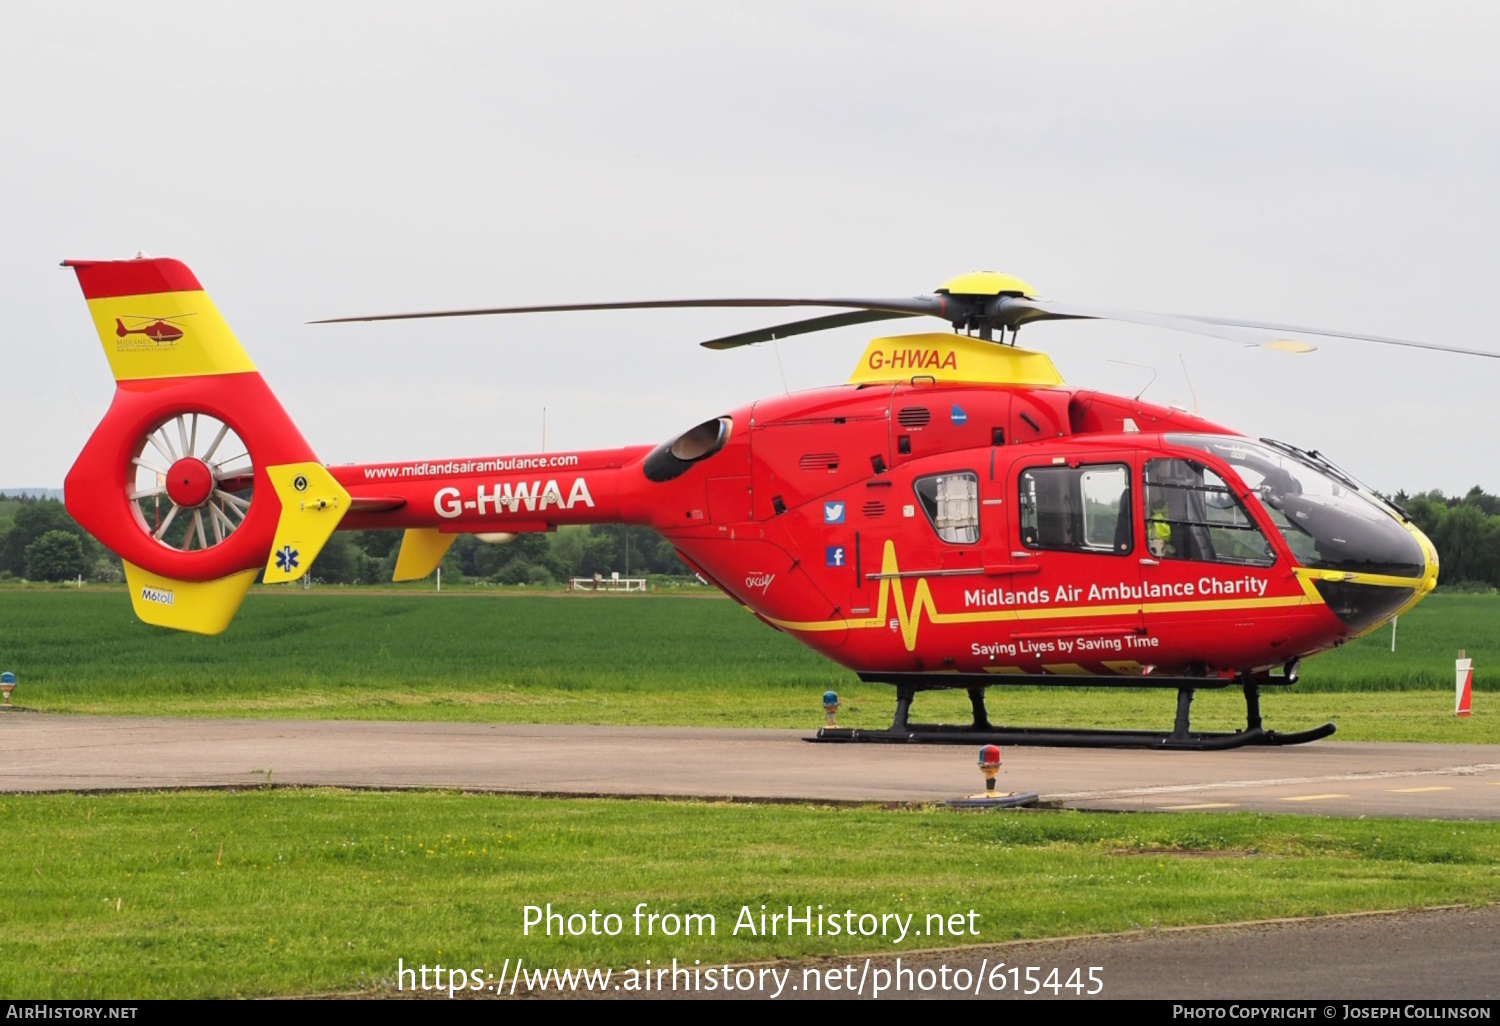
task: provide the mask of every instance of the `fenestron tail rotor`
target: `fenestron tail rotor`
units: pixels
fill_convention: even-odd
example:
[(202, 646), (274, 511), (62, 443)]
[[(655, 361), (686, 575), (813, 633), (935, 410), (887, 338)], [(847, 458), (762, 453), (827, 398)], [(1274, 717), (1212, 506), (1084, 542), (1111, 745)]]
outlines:
[(254, 468), (245, 445), (229, 425), (206, 413), (187, 410), (163, 421), (142, 437), (131, 460), (133, 473), (127, 476), (127, 492), (138, 526), (157, 543), (180, 552), (205, 551), (222, 544), (243, 525), (251, 505)]
[(1368, 334), (1237, 319), (1161, 313), (1123, 308), (1104, 307), (1041, 299), (1028, 283), (1007, 274), (986, 271), (967, 274), (950, 280), (930, 294), (900, 298), (717, 298), (476, 308), (332, 318), (311, 323), (346, 323), (495, 315), (640, 309), (825, 307), (850, 311), (787, 322), (700, 342), (710, 349), (731, 349), (787, 337), (876, 321), (929, 316), (948, 321), (955, 330), (1002, 344), (1009, 330), (1011, 345), (1020, 327), (1037, 322), (1063, 320), (1109, 320), (1181, 331), (1257, 347), (1296, 353), (1313, 352), (1315, 344), (1289, 336), (1314, 335), (1500, 359), (1500, 353)]

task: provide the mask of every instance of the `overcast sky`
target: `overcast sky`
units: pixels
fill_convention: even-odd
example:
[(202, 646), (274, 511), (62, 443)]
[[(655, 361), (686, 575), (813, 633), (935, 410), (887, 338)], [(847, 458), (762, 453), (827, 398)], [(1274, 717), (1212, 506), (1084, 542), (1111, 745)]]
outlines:
[[(694, 342), (775, 321), (778, 311), (629, 312), (309, 327), (312, 317), (460, 306), (766, 294), (918, 294), (967, 269), (1007, 270), (1056, 299), (1319, 325), (1500, 351), (1489, 303), (1500, 275), (1500, 5), (1480, 2), (886, 3), (94, 3), (8, 5), (0, 48), (0, 486), (58, 486), (113, 393), (109, 372), (66, 259), (170, 254), (192, 267), (325, 463), (536, 451), (546, 406), (549, 450), (650, 442), (783, 387), (773, 347), (711, 353)], [(1500, 362), (1328, 340), (1303, 357), (1120, 324), (1070, 323), (1026, 328), (1021, 343), (1048, 350), (1070, 384), (1136, 393), (1157, 371), (1145, 399), (1192, 401), (1179, 353), (1206, 417), (1323, 450), (1379, 489), (1500, 490)], [(792, 390), (844, 381), (872, 331), (868, 325), (780, 343)]]

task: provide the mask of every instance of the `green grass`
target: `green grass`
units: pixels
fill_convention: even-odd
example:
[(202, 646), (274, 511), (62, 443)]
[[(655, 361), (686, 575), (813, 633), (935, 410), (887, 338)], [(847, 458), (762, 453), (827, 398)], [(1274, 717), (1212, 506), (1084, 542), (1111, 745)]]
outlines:
[(1354, 643), (1306, 662), (1300, 689), (1324, 691), (1382, 691), (1436, 689), (1452, 694), (1454, 686), (1454, 661), (1461, 649), (1476, 661), (1476, 679), (1500, 667), (1500, 595), (1441, 593), (1431, 595), (1398, 622), (1396, 629), (1396, 653), (1390, 652), (1392, 629), (1389, 625)]
[[(210, 638), (163, 631), (138, 623), (120, 589), (0, 590), (0, 667), (18, 672), (17, 703), (51, 712), (631, 724), (810, 727), (822, 721), (819, 695), (830, 687), (841, 694), (840, 724), (870, 727), (889, 723), (892, 689), (858, 682), (855, 676), (762, 624), (731, 602), (699, 596), (540, 596), (477, 590), (435, 594), (282, 590), (252, 593), (229, 632)], [(1488, 667), (1500, 666), (1500, 597), (1437, 595), (1405, 617), (1392, 655), (1387, 630), (1304, 664), (1303, 681), (1288, 693), (1270, 692), (1263, 702), (1268, 726), (1293, 730), (1332, 718), (1341, 739), (1500, 742), (1500, 696), (1483, 691)], [(1176, 695), (1166, 692), (994, 688), (989, 701), (995, 721), (1034, 725), (1166, 727)], [(1201, 692), (1194, 707), (1195, 727), (1222, 729), (1241, 724), (1244, 709), (1237, 690)], [(1464, 646), (1479, 666), (1474, 718), (1457, 721), (1451, 714), (1452, 658)], [(968, 715), (962, 692), (920, 696), (915, 713), (922, 718), (958, 722)]]
[[(1243, 815), (996, 813), (611, 801), (563, 801), (444, 793), (396, 794), (279, 790), (238, 793), (0, 796), (0, 992), (16, 998), (209, 996), (308, 993), (375, 988), (394, 978), (396, 961), (498, 969), (506, 958), (524, 957), (531, 966), (640, 966), (645, 959), (717, 962), (931, 947), (955, 943), (948, 937), (909, 938), (900, 948), (880, 939), (732, 935), (740, 907), (823, 904), (828, 911), (926, 913), (980, 912), (978, 943), (1160, 926), (1489, 901), (1500, 897), (1500, 824)], [(713, 938), (562, 937), (521, 936), (522, 905), (551, 902), (555, 909), (628, 913), (641, 901), (660, 912), (712, 912), (718, 920)]]

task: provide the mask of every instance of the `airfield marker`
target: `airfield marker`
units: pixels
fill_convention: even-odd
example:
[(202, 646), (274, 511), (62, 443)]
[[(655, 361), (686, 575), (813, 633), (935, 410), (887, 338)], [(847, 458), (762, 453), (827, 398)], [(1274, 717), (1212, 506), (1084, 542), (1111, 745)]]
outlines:
[(1001, 763), (1000, 748), (996, 745), (988, 744), (981, 747), (979, 751), (978, 763), (985, 780), (986, 792), (993, 793), (995, 789), (995, 777)]
[(1459, 650), (1458, 657), (1456, 661), (1456, 684), (1455, 717), (1467, 717), (1471, 716), (1472, 668), (1472, 659), (1465, 657), (1465, 650)]
[(839, 700), (836, 692), (829, 690), (824, 693), (823, 698), (823, 706), (826, 716), (826, 725), (830, 727), (835, 726), (835, 719), (836, 713), (839, 707)]
[(980, 747), (978, 755), (978, 765), (985, 778), (986, 791), (948, 800), (949, 807), (978, 809), (1009, 808), (1034, 804), (1040, 796), (1034, 793), (997, 792), (995, 777), (1001, 763), (1001, 755), (999, 745), (987, 744)]
[(16, 686), (16, 679), (14, 674), (10, 671), (0, 672), (0, 696), (3, 696), (3, 705), (10, 705), (11, 694)]

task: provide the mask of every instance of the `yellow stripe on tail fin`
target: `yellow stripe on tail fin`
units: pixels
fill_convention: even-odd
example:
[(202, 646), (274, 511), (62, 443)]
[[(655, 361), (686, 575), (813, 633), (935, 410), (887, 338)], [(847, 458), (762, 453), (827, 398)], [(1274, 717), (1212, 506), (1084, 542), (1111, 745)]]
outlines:
[(176, 260), (142, 258), (130, 261), (65, 261), (77, 271), (99, 337), (116, 381), (254, 372), (255, 367), (200, 284), (188, 267)]

